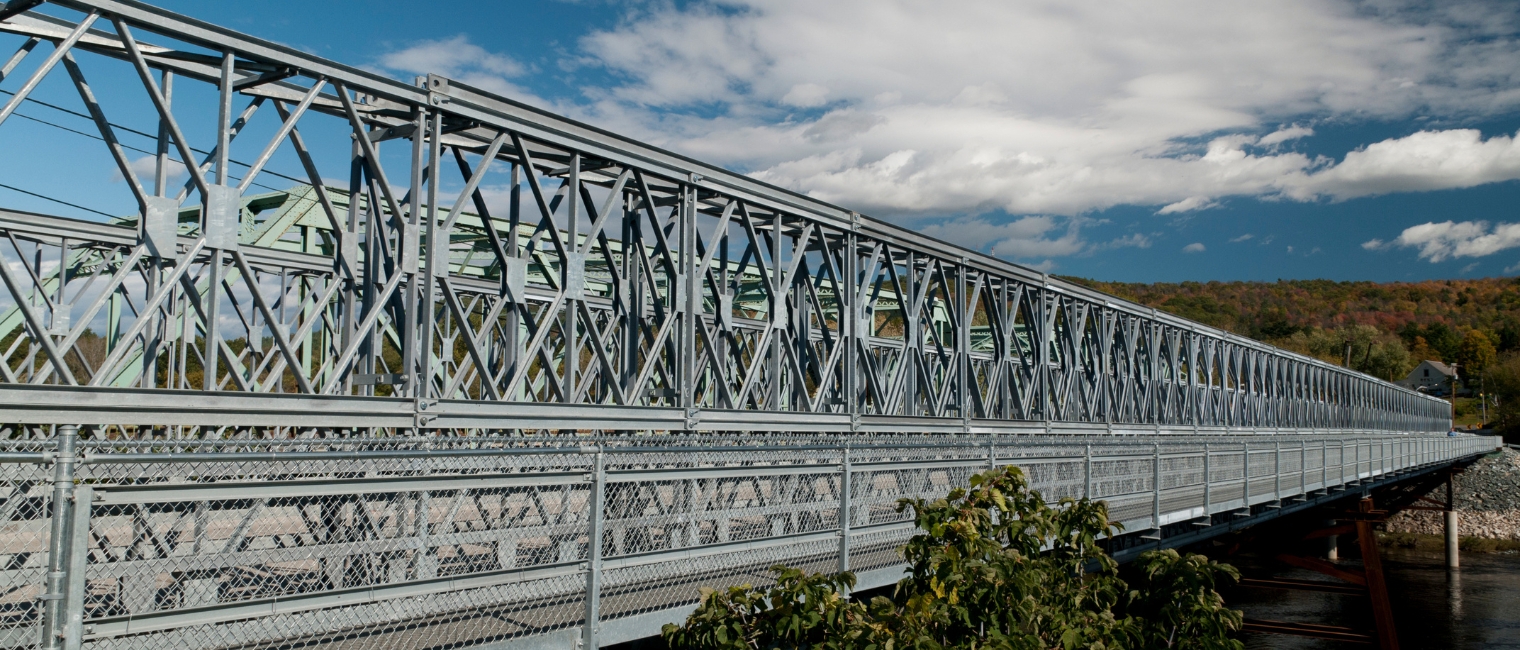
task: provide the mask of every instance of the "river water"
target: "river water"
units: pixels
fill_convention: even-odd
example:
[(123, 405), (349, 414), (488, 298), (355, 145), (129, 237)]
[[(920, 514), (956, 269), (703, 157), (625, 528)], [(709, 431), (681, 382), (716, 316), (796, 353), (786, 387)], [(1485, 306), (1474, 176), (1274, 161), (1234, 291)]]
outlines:
[[(1520, 554), (1464, 553), (1459, 571), (1447, 572), (1441, 553), (1384, 548), (1383, 561), (1402, 649), (1468, 649), (1520, 648)], [(1233, 588), (1225, 593), (1230, 607), (1243, 610), (1248, 618), (1339, 625), (1371, 631), (1372, 620), (1366, 598), (1309, 592)], [(1369, 646), (1285, 636), (1251, 634), (1245, 639), (1248, 650), (1313, 650), (1339, 648), (1365, 648)], [(1276, 577), (1325, 580), (1317, 574), (1295, 570), (1275, 570)], [(1262, 577), (1262, 568), (1244, 567), (1246, 576)]]

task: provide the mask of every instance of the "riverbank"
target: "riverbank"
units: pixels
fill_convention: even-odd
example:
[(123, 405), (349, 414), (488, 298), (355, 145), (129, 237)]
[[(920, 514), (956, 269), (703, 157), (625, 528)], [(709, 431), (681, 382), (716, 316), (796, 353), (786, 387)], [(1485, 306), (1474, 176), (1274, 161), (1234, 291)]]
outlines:
[[(1378, 544), (1385, 548), (1409, 550), (1424, 552), (1444, 552), (1445, 546), (1444, 535), (1409, 533), (1378, 533)], [(1459, 541), (1459, 550), (1463, 552), (1520, 554), (1520, 540), (1487, 538), (1472, 536), (1460, 536)]]
[[(1461, 537), (1520, 542), (1520, 452), (1505, 447), (1500, 453), (1482, 459), (1457, 476), (1454, 487), (1454, 504), (1459, 516)], [(1427, 536), (1444, 536), (1444, 514), (1432, 511), (1403, 511), (1390, 518), (1385, 529), (1388, 533)], [(1438, 490), (1429, 497), (1444, 501), (1444, 492)]]

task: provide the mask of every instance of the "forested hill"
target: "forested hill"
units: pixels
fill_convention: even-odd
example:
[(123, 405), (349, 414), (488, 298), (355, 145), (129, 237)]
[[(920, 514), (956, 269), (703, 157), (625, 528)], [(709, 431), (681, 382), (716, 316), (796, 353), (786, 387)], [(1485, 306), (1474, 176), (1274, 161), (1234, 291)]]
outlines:
[(1195, 282), (1144, 284), (1105, 282), (1076, 278), (1066, 278), (1098, 290), (1184, 317), (1339, 363), (1344, 361), (1345, 341), (1352, 341), (1352, 366), (1384, 378), (1399, 378), (1423, 358), (1475, 363), (1480, 368), (1495, 353), (1520, 349), (1520, 278), (1381, 283), (1304, 280), (1269, 282)]

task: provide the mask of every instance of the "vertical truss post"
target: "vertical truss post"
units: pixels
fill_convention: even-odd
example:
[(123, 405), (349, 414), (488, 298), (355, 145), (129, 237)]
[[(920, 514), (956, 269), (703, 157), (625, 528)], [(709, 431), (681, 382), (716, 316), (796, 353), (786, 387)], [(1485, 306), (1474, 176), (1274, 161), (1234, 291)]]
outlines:
[[(520, 223), (522, 171), (523, 167), (515, 161), (510, 166), (510, 185), (508, 211), (508, 230), (503, 242), (510, 262), (503, 262), (502, 278), (511, 293), (510, 298), (515, 303), (506, 310), (503, 350), (505, 356), (503, 376), (511, 377), (520, 371), (519, 365), (528, 363), (523, 357), (522, 327), (521, 316), (527, 303), (523, 294), (526, 286), (527, 262), (520, 257), (518, 227)], [(504, 399), (511, 400), (522, 399), (520, 395), (503, 395)], [(520, 274), (522, 282), (514, 281), (513, 274)], [(625, 255), (625, 265), (629, 263), (630, 255)], [(515, 269), (504, 268), (510, 265)]]
[(1280, 505), (1282, 495), (1281, 446), (1281, 441), (1274, 441), (1274, 499)]
[(1343, 439), (1339, 441), (1338, 468), (1339, 474), (1338, 485), (1344, 485), (1346, 482), (1346, 466), (1345, 459), (1346, 441)]
[[(363, 175), (364, 153), (358, 138), (365, 137), (364, 133), (355, 131), (350, 149), (349, 201), (340, 253), (351, 263), (354, 274), (351, 279), (342, 280), (345, 284), (339, 303), (340, 311), (336, 348), (348, 349), (352, 343), (356, 327), (356, 313), (359, 307), (358, 297), (371, 290), (374, 278), (372, 271), (376, 263), (374, 248), (376, 237), (366, 237), (366, 248), (362, 268), (358, 263), (358, 235), (361, 216), (360, 208), (364, 185)], [(410, 363), (412, 328), (402, 328), (402, 357), (404, 365)], [(410, 365), (405, 365), (400, 371), (408, 374), (408, 386), (415, 386)], [(338, 93), (347, 93), (347, 89), (337, 89)], [(334, 384), (330, 379), (324, 385)]]
[(857, 277), (858, 256), (856, 234), (858, 226), (858, 214), (851, 212), (850, 230), (845, 234), (841, 289), (836, 291), (841, 317), (846, 323), (840, 343), (843, 347), (845, 405), (851, 421), (851, 432), (857, 431), (860, 412), (859, 400), (857, 356), (863, 348), (865, 333), (860, 332), (864, 318), (857, 298), (858, 288), (864, 281)]
[[(205, 334), (204, 338), (203, 365), (205, 373), (203, 379), (203, 390), (213, 391), (218, 389), (220, 331), (219, 325), (220, 287), (222, 280), (222, 249), (208, 247), (208, 286), (204, 297), (196, 296), (187, 296), (188, 300), (203, 300), (205, 316), (203, 325)], [(203, 233), (208, 224), (203, 221)], [(188, 265), (192, 260), (184, 260)]]
[(605, 490), (606, 485), (605, 452), (599, 448), (594, 455), (594, 465), (588, 505), (588, 527), (585, 605), (582, 650), (596, 650), (599, 646), (600, 618), (599, 614), (601, 577), (602, 567)]
[(970, 325), (968, 317), (972, 307), (966, 303), (971, 294), (969, 286), (968, 260), (962, 256), (957, 267), (954, 299), (956, 333), (956, 386), (952, 389), (955, 393), (962, 425), (962, 433), (969, 433), (972, 414), (972, 399), (975, 383), (971, 376), (970, 351)]
[(84, 485), (73, 493), (74, 506), (70, 523), (67, 527), (66, 556), (67, 563), (62, 626), (60, 633), (64, 650), (79, 650), (82, 644), (84, 609), (87, 585), (86, 576), (90, 547), (91, 505), (93, 501), (93, 488)]
[(1037, 382), (1036, 386), (1039, 397), (1040, 418), (1044, 423), (1046, 433), (1050, 433), (1051, 415), (1051, 397), (1050, 393), (1051, 371), (1050, 348), (1054, 329), (1051, 315), (1052, 307), (1049, 303), (1049, 294), (1046, 284), (1047, 275), (1042, 273), (1042, 279), (1036, 294), (1037, 300), (1030, 301), (1036, 305), (1036, 317), (1038, 321), (1038, 336), (1031, 342), (1039, 346), (1036, 356), (1039, 365), (1038, 370), (1033, 379)]
[(1093, 483), (1092, 468), (1092, 447), (1090, 443), (1084, 446), (1084, 490), (1083, 495), (1085, 499), (1092, 499), (1092, 487)]
[(850, 448), (847, 442), (842, 451), (840, 487), (839, 491), (840, 499), (838, 516), (840, 532), (840, 538), (838, 571), (842, 572), (850, 570), (849, 554), (850, 532), (850, 526), (852, 518), (852, 472)]
[(1321, 482), (1321, 488), (1328, 495), (1328, 441), (1321, 439), (1321, 467), (1322, 471)]
[[(623, 374), (622, 380), (625, 387), (631, 387), (638, 374), (639, 348), (638, 344), (644, 305), (644, 283), (640, 281), (643, 256), (630, 253), (623, 256), (623, 276), (626, 280), (626, 290), (623, 295), (625, 314), (622, 336)], [(641, 237), (640, 220), (636, 212), (637, 204), (623, 203), (624, 215), (621, 224), (622, 242), (631, 251), (638, 250)], [(720, 273), (726, 278), (728, 267), (726, 255)], [(646, 395), (629, 395), (635, 403), (641, 403)], [(728, 340), (728, 336), (719, 336), (720, 347)], [(740, 408), (735, 404), (729, 408)]]
[(1160, 447), (1159, 443), (1153, 443), (1153, 526), (1158, 532), (1161, 528), (1161, 460)]
[(695, 182), (700, 181), (700, 176), (693, 174), (682, 190), (682, 199), (680, 227), (680, 253), (681, 269), (675, 281), (683, 284), (680, 291), (674, 292), (683, 301), (676, 308), (681, 312), (679, 385), (680, 389), (680, 405), (685, 410), (688, 429), (694, 429), (697, 424), (696, 384), (697, 380), (697, 326), (701, 317), (700, 285), (699, 274), (705, 273), (705, 269), (697, 269), (697, 264), (701, 259), (697, 250), (697, 234), (696, 230), (698, 191)]
[[(156, 309), (145, 313), (140, 317), (151, 319), (151, 323), (147, 329), (144, 339), (141, 367), (138, 380), (139, 387), (147, 389), (157, 388), (157, 363), (159, 348), (163, 341), (163, 332), (166, 319), (160, 317), (164, 310)], [(160, 257), (151, 257), (146, 262), (146, 291), (150, 296), (159, 290), (164, 266)]]
[[(1353, 469), (1353, 480), (1360, 484), (1363, 478), (1361, 470), (1361, 463), (1363, 459), (1362, 451), (1366, 440), (1358, 438), (1353, 441), (1354, 446)], [(1371, 451), (1369, 445), (1368, 450), (1367, 459), (1369, 463), (1369, 478), (1371, 471)]]
[(1204, 445), (1204, 515), (1209, 517), (1212, 513), (1211, 490), (1212, 479), (1211, 468), (1211, 452), (1209, 443), (1205, 442)]
[(1250, 451), (1249, 441), (1242, 444), (1242, 507), (1250, 508), (1250, 467), (1249, 463)]
[(78, 426), (70, 424), (57, 426), (49, 546), (49, 569), (46, 580), (46, 589), (42, 597), (44, 604), (41, 647), (45, 650), (58, 650), (66, 619), (64, 598), (68, 575), (70, 543), (75, 491), (75, 469)]
[(1307, 454), (1306, 450), (1307, 448), (1306, 442), (1300, 439), (1299, 452), (1300, 478), (1300, 482), (1298, 488), (1299, 493), (1307, 495), (1307, 462), (1306, 458)]
[[(918, 415), (918, 377), (915, 359), (922, 359), (921, 332), (918, 316), (921, 314), (917, 300), (918, 290), (916, 258), (912, 250), (905, 250), (903, 256), (905, 273), (902, 277), (902, 295), (898, 295), (898, 310), (903, 322), (903, 353), (898, 362), (902, 369), (902, 378), (899, 409), (891, 414)], [(886, 263), (893, 263), (889, 257)]]
[[(581, 299), (584, 295), (585, 267), (584, 258), (579, 252), (579, 220), (581, 212), (581, 177), (582, 155), (576, 150), (570, 155), (565, 183), (568, 208), (565, 230), (565, 253), (561, 259), (560, 288), (565, 298), (562, 310), (564, 343), (563, 352), (562, 402), (568, 404), (576, 401), (581, 345), (578, 323), (578, 313)], [(667, 293), (675, 296), (677, 279), (668, 279)], [(679, 391), (683, 380), (677, 369), (676, 387), (669, 387)], [(671, 311), (679, 311), (680, 307), (675, 300), (670, 300)], [(679, 214), (684, 215), (686, 201), (682, 200)], [(544, 215), (550, 224), (554, 221), (552, 215)], [(683, 257), (688, 253), (683, 249), (676, 254)], [(681, 398), (678, 392), (672, 401), (677, 403)], [(552, 237), (559, 237), (560, 233), (551, 233)]]
[(410, 499), (414, 514), (414, 530), (416, 547), (415, 556), (415, 566), (418, 577), (424, 579), (436, 577), (438, 572), (439, 554), (435, 551), (431, 542), (432, 504), (431, 493), (427, 491), (419, 491)]
[[(140, 386), (149, 389), (157, 387), (157, 361), (159, 349), (167, 335), (167, 329), (173, 321), (169, 316), (171, 308), (153, 309), (141, 317), (152, 319), (143, 347)], [(147, 261), (147, 294), (152, 295), (158, 291), (166, 269), (165, 258), (172, 259), (176, 252), (175, 240), (178, 230), (178, 206), (167, 214), (154, 215), (160, 218), (167, 217), (168, 224), (160, 224), (168, 237), (167, 250), (159, 250)], [(174, 205), (165, 196), (169, 174), (170, 129), (166, 120), (161, 116), (158, 122), (156, 146), (153, 196), (165, 205)], [(161, 73), (160, 84), (165, 107), (172, 107), (174, 74), (166, 69)], [(139, 224), (139, 237), (150, 242), (154, 233), (150, 232), (149, 217), (150, 209), (145, 209)], [(174, 388), (166, 380), (166, 388)]]
[[(219, 370), (221, 335), (219, 324), (223, 271), (222, 266), (223, 248), (229, 243), (234, 245), (237, 229), (233, 227), (232, 242), (225, 241), (226, 225), (224, 219), (240, 220), (240, 214), (226, 215), (222, 211), (229, 207), (240, 211), (240, 204), (229, 206), (223, 200), (223, 190), (228, 186), (230, 157), (229, 153), (232, 125), (232, 96), (235, 71), (233, 53), (229, 50), (223, 52), (219, 88), (215, 184), (220, 190), (203, 192), (201, 233), (207, 244), (209, 255), (209, 269), (208, 284), (204, 300), (206, 318), (203, 325), (205, 332), (203, 358), (205, 373), (203, 378), (204, 390), (211, 391), (220, 389)], [(195, 165), (193, 160), (186, 160), (184, 164), (188, 167)], [(235, 365), (229, 365), (229, 372), (237, 372)]]
[[(401, 302), (406, 313), (405, 319), (398, 320), (401, 340), (401, 370), (408, 379), (405, 389), (414, 400), (415, 408), (421, 408), (423, 385), (427, 381), (426, 370), (420, 366), (419, 348), (429, 347), (429, 342), (422, 337), (424, 319), (417, 314), (421, 308), (418, 287), (421, 276), (417, 262), (420, 246), (426, 163), (427, 130), (430, 123), (430, 114), (424, 108), (415, 108), (412, 118), (410, 169), (408, 200), (405, 215), (393, 215), (392, 219), (401, 226), (395, 237), (397, 262), (391, 272), (410, 274), (404, 288), (404, 298)], [(369, 311), (381, 307), (373, 303), (378, 296), (377, 288), (382, 285), (383, 257), (380, 247), (384, 246), (382, 207), (380, 201), (373, 200), (368, 203), (366, 233), (366, 271), (365, 310)], [(362, 372), (371, 373), (378, 345), (383, 351), (384, 339), (371, 332), (359, 333), (372, 341), (361, 364)], [(369, 133), (356, 132), (354, 138), (368, 137)], [(378, 156), (378, 148), (382, 142), (372, 146)], [(351, 196), (355, 205), (359, 195)], [(375, 181), (371, 177), (369, 183), (371, 189)], [(370, 163), (378, 167), (379, 159)]]
[[(420, 324), (414, 324), (409, 320), (395, 319), (420, 330), (416, 341), (417, 373), (413, 394), (420, 410), (428, 405), (424, 403), (433, 397), (433, 338), (437, 327), (436, 298), (437, 286), (448, 273), (448, 248), (450, 235), (440, 222), (438, 200), (441, 168), (443, 112), (433, 111), (426, 114), (427, 128), (414, 137), (425, 137), (428, 152), (425, 176), (427, 205), (424, 210), (426, 226), (426, 273), (414, 273), (413, 294), (420, 290)], [(383, 350), (384, 336), (377, 336), (377, 353)], [(481, 368), (482, 382), (488, 381), (487, 369)], [(471, 325), (465, 320), (458, 327), (468, 329)], [(441, 350), (440, 355), (451, 354), (452, 350)], [(409, 245), (416, 246), (421, 241), (412, 241)]]
[[(229, 185), (230, 173), (228, 167), (230, 163), (230, 147), (232, 124), (232, 99), (235, 70), (235, 57), (231, 49), (222, 52), (221, 77), (219, 81), (218, 126), (216, 158), (216, 184), (224, 186)], [(184, 161), (187, 166), (195, 163), (192, 159)]]
[[(775, 210), (772, 216), (772, 226), (770, 234), (771, 254), (772, 291), (769, 316), (771, 328), (785, 330), (786, 325), (781, 316), (786, 309), (787, 287), (782, 286), (786, 274), (783, 264), (783, 218), (780, 210)], [(767, 360), (768, 397), (766, 401), (769, 409), (777, 411), (784, 410), (782, 399), (782, 359), (783, 349), (781, 332), (772, 331)]]

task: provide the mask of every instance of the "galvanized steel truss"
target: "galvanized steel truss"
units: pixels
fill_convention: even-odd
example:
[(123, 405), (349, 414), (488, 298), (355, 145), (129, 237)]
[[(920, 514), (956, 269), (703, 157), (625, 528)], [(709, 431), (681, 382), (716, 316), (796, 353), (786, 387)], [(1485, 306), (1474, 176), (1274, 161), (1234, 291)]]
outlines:
[[(163, 389), (214, 394), (227, 408), (208, 408), (194, 424), (292, 425), (273, 414), (315, 396), (353, 427), (971, 432), (1076, 427), (1086, 430), (1224, 429), (1444, 431), (1449, 425), (1447, 404), (1368, 377), (1144, 308), (504, 99), (439, 76), (403, 84), (143, 5), (115, 0), (6, 4), (4, 30), (21, 37), (3, 72), (23, 80), (0, 111), (4, 122), (48, 74), (67, 76), (141, 210), (113, 223), (93, 223), (15, 212), (0, 213), (0, 267), (10, 304), (0, 319), (0, 392), (33, 408), (9, 413), (10, 422), (170, 425), (150, 404)], [(129, 62), (158, 125), (156, 173), (140, 181), (112, 120), (90, 89), (86, 56)], [(482, 188), (489, 173), (512, 179), (504, 201), (489, 200)], [(297, 178), (288, 190), (252, 195), (259, 180)], [(278, 153), (302, 169), (293, 177), (265, 170)], [(181, 125), (192, 120), (220, 125), (199, 143)], [(194, 161), (182, 186), (169, 184), (173, 159)], [(268, 119), (270, 135), (250, 144), (240, 135)], [(196, 104), (189, 84), (208, 84), (216, 99)], [(99, 388), (87, 404), (71, 386)]]
[[(690, 609), (701, 586), (765, 582), (770, 564), (857, 569), (865, 585), (887, 585), (902, 572), (897, 549), (912, 531), (895, 499), (939, 496), (983, 468), (1019, 464), (1046, 495), (1102, 498), (1131, 534), (1156, 543), (1220, 520), (1257, 517), (1492, 450), (1492, 440), (1450, 436), (1446, 402), (1133, 304), (432, 75), (407, 85), (129, 0), (13, 0), (0, 5), (0, 39), (19, 48), (0, 63), (0, 139), (36, 105), (87, 119), (97, 154), (120, 173), (137, 211), (97, 222), (0, 209), (0, 522), (0, 643), (14, 647), (93, 648), (582, 646), (640, 638)], [(79, 99), (79, 111), (31, 97), (51, 75)], [(151, 140), (151, 174), (138, 175), (126, 134)], [(132, 82), (98, 84), (112, 65)], [(153, 127), (123, 125), (148, 114)]]

